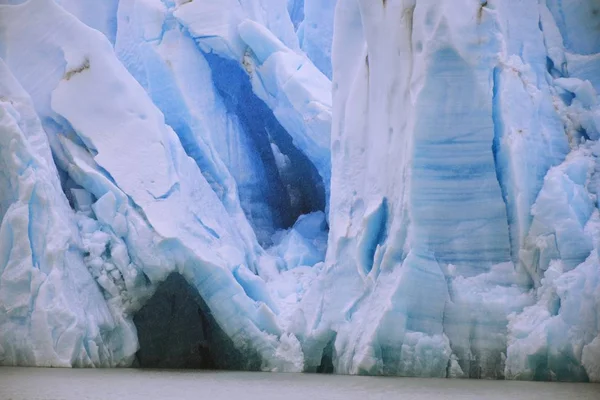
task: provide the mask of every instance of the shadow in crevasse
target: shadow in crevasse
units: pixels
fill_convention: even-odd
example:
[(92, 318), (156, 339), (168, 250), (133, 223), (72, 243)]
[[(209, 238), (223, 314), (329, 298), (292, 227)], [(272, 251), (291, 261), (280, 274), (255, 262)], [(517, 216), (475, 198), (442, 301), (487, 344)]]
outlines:
[(241, 352), (235, 348), (232, 341), (218, 325), (206, 304), (196, 289), (192, 286), (179, 273), (172, 273), (165, 281), (160, 284), (155, 293), (144, 306), (134, 315), (134, 322), (137, 328), (140, 347), (132, 367), (166, 369), (213, 369), (236, 370), (260, 370), (261, 361), (256, 352), (250, 351)]

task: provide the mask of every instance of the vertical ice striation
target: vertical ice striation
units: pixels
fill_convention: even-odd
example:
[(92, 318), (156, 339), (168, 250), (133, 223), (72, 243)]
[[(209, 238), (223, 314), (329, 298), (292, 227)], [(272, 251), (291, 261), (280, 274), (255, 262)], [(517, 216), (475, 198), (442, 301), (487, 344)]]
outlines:
[(548, 74), (548, 57), (544, 42), (544, 29), (550, 22), (543, 23), (544, 6), (519, 4), (515, 5), (499, 4), (498, 9), (500, 26), (506, 32), (499, 65), (494, 68), (494, 78), (493, 116), (495, 123), (495, 133), (494, 150), (499, 173), (498, 178), (502, 186), (509, 220), (514, 263), (519, 259), (518, 249), (523, 245), (531, 221), (530, 210), (541, 187), (543, 178), (549, 168), (561, 162), (569, 150), (567, 136), (563, 134), (563, 124), (556, 109), (556, 95), (550, 90), (551, 78)]
[(304, 0), (287, 0), (288, 13), (293, 24), (295, 29), (297, 30), (299, 26), (302, 22), (304, 18)]
[(298, 35), (302, 49), (321, 72), (331, 79), (332, 75), (331, 54), (332, 39), (333, 35), (334, 19), (336, 0), (305, 0), (303, 6), (303, 20), (298, 29)]
[[(328, 261), (331, 265), (323, 280), (348, 279), (355, 291), (349, 299), (331, 299), (331, 311), (346, 317), (336, 339), (336, 350), (343, 363), (338, 365), (340, 371), (416, 375), (445, 376), (451, 352), (442, 325), (445, 305), (450, 300), (444, 272), (452, 264), (456, 274), (468, 276), (489, 270), (492, 265), (510, 260), (509, 234), (505, 207), (496, 175), (492, 146), (494, 135), (492, 112), (492, 71), (498, 44), (491, 29), (471, 24), (470, 20), (477, 17), (478, 8), (457, 7), (425, 2), (383, 2), (374, 6), (365, 2), (345, 1), (338, 4), (334, 45), (334, 117), (332, 147), (333, 170)], [(404, 290), (414, 285), (437, 295), (429, 300), (431, 309), (419, 309), (421, 293)], [(434, 352), (439, 361), (421, 366), (419, 351)], [(373, 307), (382, 297), (387, 298), (385, 306)], [(369, 313), (370, 323), (363, 324), (364, 313)]]
[[(585, 310), (590, 319), (569, 316), (582, 303), (571, 303), (571, 311), (553, 311), (560, 321), (520, 328), (535, 310), (545, 309), (544, 303), (534, 306), (551, 280), (543, 278), (548, 266), (560, 259), (562, 271), (584, 279), (596, 266), (590, 253), (594, 247), (594, 183), (589, 179), (594, 164), (579, 157), (594, 158), (592, 150), (577, 150), (582, 139), (593, 138), (582, 125), (595, 127), (591, 121), (598, 95), (578, 80), (561, 82), (567, 71), (556, 72), (561, 51), (561, 25), (576, 20), (574, 2), (547, 3), (550, 10), (561, 9), (563, 20), (557, 22), (544, 4), (469, 1), (338, 1), (333, 48), (333, 95), (332, 168), (329, 246), (324, 270), (303, 301), (297, 318), (307, 322), (296, 334), (304, 340), (307, 366), (319, 365), (321, 352), (333, 340), (336, 372), (440, 376), (597, 380), (595, 336), (598, 330), (591, 321), (600, 310), (590, 302)], [(527, 340), (539, 342), (537, 335), (561, 325), (570, 333), (529, 350)], [(566, 177), (550, 177), (573, 148)], [(593, 40), (584, 43), (564, 41), (568, 49), (592, 48)], [(562, 298), (577, 286), (561, 284)], [(565, 359), (573, 360), (564, 372), (556, 370)], [(592, 293), (597, 286), (592, 279), (585, 288)]]

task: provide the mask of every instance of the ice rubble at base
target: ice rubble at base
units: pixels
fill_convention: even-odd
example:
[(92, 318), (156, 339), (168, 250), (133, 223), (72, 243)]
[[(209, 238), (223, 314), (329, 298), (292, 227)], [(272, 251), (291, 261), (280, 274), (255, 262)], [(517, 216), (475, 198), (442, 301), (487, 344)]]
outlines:
[(600, 125), (600, 36), (590, 34), (600, 19), (594, 0), (548, 0), (537, 2), (454, 0), (370, 0), (118, 1), (0, 0), (0, 166), (0, 363), (9, 365), (110, 366), (131, 365), (139, 346), (133, 317), (168, 276), (179, 273), (198, 292), (226, 336), (262, 369), (290, 371), (334, 369), (338, 373), (422, 376), (600, 381), (600, 217), (597, 198)]

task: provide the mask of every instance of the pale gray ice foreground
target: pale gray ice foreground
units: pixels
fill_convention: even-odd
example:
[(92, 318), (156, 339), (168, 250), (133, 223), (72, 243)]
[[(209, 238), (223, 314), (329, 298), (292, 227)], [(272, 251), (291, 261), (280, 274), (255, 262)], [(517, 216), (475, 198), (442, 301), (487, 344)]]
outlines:
[(268, 399), (301, 400), (333, 399), (354, 400), (398, 399), (407, 400), (419, 399), (430, 400), (460, 399), (465, 400), (523, 399), (532, 400), (600, 400), (600, 384), (542, 383), (537, 382), (395, 378), (320, 375), (314, 374), (281, 374), (242, 372), (193, 371), (165, 371), (122, 369), (51, 369), (21, 368), (0, 368), (0, 400), (110, 400), (198, 399), (219, 400), (223, 399), (264, 400)]

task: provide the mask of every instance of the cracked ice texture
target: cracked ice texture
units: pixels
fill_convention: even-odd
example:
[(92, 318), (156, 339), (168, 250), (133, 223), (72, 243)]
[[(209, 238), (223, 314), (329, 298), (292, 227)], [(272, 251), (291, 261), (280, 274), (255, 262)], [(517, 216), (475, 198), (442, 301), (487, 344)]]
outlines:
[[(127, 365), (136, 349), (137, 340), (132, 322), (112, 314), (99, 289), (84, 263), (75, 217), (62, 191), (45, 133), (28, 96), (16, 81), (4, 63), (0, 61), (0, 167), (3, 172), (0, 176), (0, 275), (0, 363), (7, 365), (69, 366), (74, 365), (86, 366), (103, 364), (108, 366)], [(113, 337), (105, 336), (105, 332), (113, 332)]]
[(226, 8), (226, 2), (218, 5), (199, 2), (188, 2), (174, 12), (175, 17), (185, 26), (204, 51), (214, 53), (221, 57), (237, 60), (246, 69), (250, 76), (254, 93), (272, 110), (274, 115), (293, 140), (294, 144), (312, 163), (318, 171), (327, 193), (331, 172), (329, 147), (330, 143), (331, 113), (331, 95), (329, 79), (318, 70), (308, 57), (299, 52), (297, 36), (289, 36), (294, 29), (288, 13), (284, 19), (279, 14), (288, 11), (284, 3), (264, 0), (254, 3), (254, 7), (261, 5), (272, 11), (261, 19), (250, 5), (250, 1), (236, 3), (231, 10)]
[[(209, 64), (192, 39), (174, 19), (173, 9), (166, 6), (159, 0), (153, 1), (124, 0), (119, 2), (118, 17), (119, 28), (115, 48), (116, 54), (129, 71), (144, 88), (165, 116), (165, 122), (173, 128), (187, 153), (192, 157), (230, 215), (239, 225), (240, 229), (249, 231), (251, 222), (260, 239), (271, 234), (281, 217), (270, 209), (268, 203), (267, 173), (238, 117), (228, 112), (213, 83)], [(246, 210), (249, 220), (244, 215), (242, 209)]]
[[(597, 341), (598, 329), (592, 321), (600, 312), (596, 299), (586, 303), (578, 296), (551, 321), (522, 325), (534, 311), (546, 307), (541, 291), (550, 284), (561, 298), (577, 291), (585, 278), (598, 275), (596, 226), (587, 221), (593, 218), (594, 167), (582, 159), (565, 167), (568, 175), (562, 181), (547, 174), (564, 161), (571, 148), (575, 159), (583, 157), (576, 113), (595, 113), (576, 101), (566, 109), (563, 100), (573, 95), (556, 88), (550, 59), (571, 50), (593, 49), (594, 39), (562, 41), (560, 34), (578, 19), (576, 3), (589, 8), (593, 2), (544, 2), (413, 1), (380, 1), (342, 0), (337, 3), (333, 49), (333, 95), (332, 166), (329, 245), (324, 271), (304, 297), (298, 319), (308, 322), (295, 333), (304, 341), (307, 366), (318, 365), (325, 344), (334, 340), (336, 371), (344, 373), (393, 374), (424, 376), (508, 377), (525, 379), (598, 380)], [(550, 259), (563, 258), (562, 263), (573, 277), (555, 281), (549, 278), (535, 291)], [(597, 278), (586, 282), (584, 290), (597, 299)], [(557, 238), (556, 247), (544, 246), (538, 236)], [(537, 347), (528, 347), (540, 334), (548, 339)], [(569, 315), (571, 311), (591, 316), (583, 322)], [(555, 362), (571, 362), (564, 372)], [(589, 29), (587, 18), (575, 31)], [(588, 98), (589, 88), (581, 91), (581, 98)], [(559, 10), (562, 20), (551, 16)]]
[[(83, 237), (91, 225), (100, 224), (100, 238), (89, 238), (111, 248), (126, 242), (126, 254), (112, 254), (112, 266), (102, 257), (91, 259), (88, 266), (113, 307), (112, 315), (127, 319), (140, 306), (139, 302), (173, 270), (180, 272), (197, 289), (216, 316), (217, 321), (238, 347), (251, 347), (258, 353), (267, 369), (298, 370), (301, 366), (295, 339), (284, 334), (285, 345), (280, 349), (278, 336), (282, 333), (276, 322), (276, 307), (270, 300), (263, 282), (247, 269), (256, 270), (260, 249), (253, 232), (234, 222), (192, 158), (188, 157), (176, 135), (141, 87), (118, 61), (108, 41), (102, 34), (89, 28), (51, 1), (37, 0), (14, 6), (1, 6), (0, 19), (4, 27), (2, 40), (6, 45), (5, 62), (32, 95), (35, 107), (55, 147), (59, 163), (73, 181), (98, 199), (92, 206), (98, 221), (82, 221)], [(115, 346), (125, 347), (124, 351), (100, 359), (88, 347), (83, 351), (93, 365), (113, 365), (127, 362), (136, 350), (137, 339), (115, 333), (123, 342)], [(51, 27), (40, 25), (32, 29), (25, 21), (31, 18), (54, 21)], [(14, 341), (12, 345), (17, 353), (27, 352), (31, 344)], [(28, 52), (11, 51), (13, 46), (21, 46), (21, 41), (29, 41)], [(51, 312), (59, 325), (63, 323), (61, 307)], [(40, 331), (53, 332), (49, 321), (37, 327)], [(83, 366), (78, 355), (63, 363)], [(32, 81), (26, 78), (41, 71), (42, 81)], [(96, 256), (91, 247), (84, 257)], [(74, 351), (75, 347), (64, 345), (66, 351)], [(120, 272), (112, 274), (114, 267), (119, 267)], [(8, 283), (8, 274), (1, 279)], [(73, 340), (82, 340), (76, 334)], [(12, 364), (20, 361), (6, 360)]]

